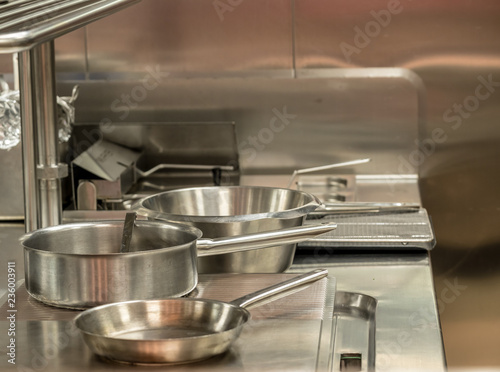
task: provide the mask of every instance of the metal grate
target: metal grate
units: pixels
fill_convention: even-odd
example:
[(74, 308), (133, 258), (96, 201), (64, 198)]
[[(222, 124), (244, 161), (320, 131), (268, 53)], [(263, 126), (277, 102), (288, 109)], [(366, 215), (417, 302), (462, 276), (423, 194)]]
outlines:
[(318, 219), (306, 220), (306, 224), (314, 224), (333, 221), (337, 223), (337, 229), (331, 232), (320, 235), (310, 240), (299, 243), (299, 247), (308, 248), (323, 247), (373, 249), (379, 248), (398, 249), (422, 249), (431, 250), (435, 244), (435, 237), (429, 217), (425, 209), (421, 209), (417, 212), (403, 213), (387, 213), (332, 215)]

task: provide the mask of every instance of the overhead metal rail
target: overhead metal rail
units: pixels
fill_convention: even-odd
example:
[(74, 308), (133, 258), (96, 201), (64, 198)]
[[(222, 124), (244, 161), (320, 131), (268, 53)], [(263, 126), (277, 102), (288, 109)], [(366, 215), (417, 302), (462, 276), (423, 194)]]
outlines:
[(41, 43), (47, 42), (102, 18), (106, 17), (140, 1), (141, 0), (47, 0), (43, 1), (37, 0), (5, 0), (0, 2), (0, 53), (14, 53), (30, 49)]

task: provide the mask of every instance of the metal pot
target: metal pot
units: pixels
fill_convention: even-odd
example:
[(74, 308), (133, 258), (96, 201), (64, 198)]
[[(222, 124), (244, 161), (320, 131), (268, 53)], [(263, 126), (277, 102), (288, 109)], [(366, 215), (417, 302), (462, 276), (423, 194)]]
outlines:
[[(153, 195), (140, 200), (135, 207), (138, 213), (151, 218), (165, 221), (186, 223), (202, 230), (205, 237), (214, 238), (274, 230), (302, 225), (307, 214), (315, 210), (322, 203), (313, 195), (295, 190), (269, 187), (229, 186), (227, 187), (199, 187), (173, 190)], [(248, 252), (224, 253), (198, 259), (198, 273), (273, 273), (284, 272), (291, 266), (294, 256), (296, 244), (285, 244)]]
[(197, 255), (208, 255), (225, 251), (237, 251), (284, 243), (298, 242), (334, 229), (336, 224), (291, 229), (236, 237), (215, 239), (200, 239), (202, 231), (190, 226), (151, 221), (136, 221), (131, 243), (130, 252), (120, 253), (123, 228), (123, 221), (105, 222), (68, 224), (40, 229), (24, 236), (21, 241), (24, 247), (26, 289), (32, 297), (49, 305), (80, 309), (115, 302), (138, 300), (159, 299), (182, 296), (192, 291), (197, 286)]

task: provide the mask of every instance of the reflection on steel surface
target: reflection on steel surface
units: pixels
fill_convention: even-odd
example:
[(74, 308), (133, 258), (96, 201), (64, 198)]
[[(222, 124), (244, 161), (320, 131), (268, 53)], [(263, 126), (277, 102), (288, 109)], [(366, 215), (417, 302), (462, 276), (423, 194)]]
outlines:
[[(252, 319), (243, 330), (239, 339), (227, 354), (204, 362), (189, 365), (189, 370), (233, 371), (250, 369), (276, 371), (290, 370), (313, 371), (330, 371), (334, 329), (333, 314), (335, 295), (335, 279), (331, 278), (313, 284), (302, 290), (250, 310)], [(59, 309), (49, 309), (51, 314), (58, 314), (48, 320), (48, 308), (39, 304), (19, 303), (18, 345), (24, 345), (18, 349), (18, 366), (0, 365), (6, 369), (20, 367), (32, 368), (33, 352), (45, 361), (46, 367), (53, 371), (78, 371), (91, 369), (95, 371), (107, 371), (120, 366), (95, 357), (86, 347), (70, 322), (79, 312)], [(201, 276), (196, 297), (229, 301), (242, 295), (296, 276), (288, 274), (240, 274), (236, 275), (217, 275)], [(149, 371), (151, 367), (136, 365), (133, 370), (142, 371)], [(169, 366), (169, 371), (185, 370), (184, 366)], [(50, 358), (53, 345), (61, 352)], [(8, 322), (0, 322), (0, 332), (5, 330), (1, 327)]]

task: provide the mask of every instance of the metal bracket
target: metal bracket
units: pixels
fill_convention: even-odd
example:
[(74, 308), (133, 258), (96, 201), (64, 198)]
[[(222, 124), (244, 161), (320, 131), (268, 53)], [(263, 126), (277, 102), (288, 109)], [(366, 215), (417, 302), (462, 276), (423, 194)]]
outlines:
[(60, 163), (56, 165), (47, 166), (41, 165), (37, 165), (37, 169), (36, 173), (38, 179), (43, 179), (47, 180), (64, 178), (68, 176), (68, 164)]

